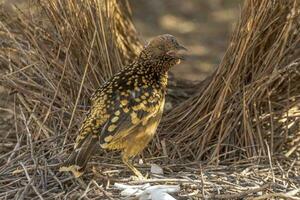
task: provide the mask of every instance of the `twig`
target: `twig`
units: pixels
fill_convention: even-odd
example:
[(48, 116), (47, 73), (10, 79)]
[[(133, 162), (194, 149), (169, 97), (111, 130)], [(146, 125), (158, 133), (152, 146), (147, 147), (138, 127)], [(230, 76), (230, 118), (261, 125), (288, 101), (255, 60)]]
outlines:
[(267, 148), (268, 158), (270, 167), (272, 174), (272, 178), (274, 184), (275, 182), (275, 177), (273, 168), (271, 154), (269, 146), (267, 142), (268, 141), (265, 141)]
[[(81, 92), (83, 87), (87, 72), (88, 71), (89, 63), (92, 53), (92, 49), (96, 38), (96, 31), (94, 31), (94, 33), (92, 41), (90, 47), (90, 49), (86, 65), (84, 69), (84, 72), (82, 77), (80, 86), (77, 96), (74, 106), (73, 110), (72, 111), (71, 118), (69, 122), (68, 128), (69, 130), (72, 124), (75, 113), (75, 111), (76, 111), (80, 96), (81, 96)], [(68, 132), (67, 132), (64, 140), (63, 145), (64, 146), (67, 140)]]
[(293, 200), (300, 200), (300, 198), (295, 196), (293, 196), (300, 192), (300, 189), (296, 189), (292, 191), (291, 192), (295, 193), (294, 195), (290, 194), (290, 192), (286, 193), (273, 193), (267, 194), (257, 197), (256, 197), (251, 200), (257, 200), (272, 199), (277, 197), (278, 198), (288, 199)]
[[(20, 164), (23, 168), (25, 172), (26, 177), (28, 181), (28, 183), (26, 187), (29, 186), (31, 186), (37, 195), (41, 200), (45, 200), (44, 199), (38, 191), (37, 189), (33, 184), (33, 179), (31, 179), (26, 169), (26, 168), (22, 162)], [(25, 194), (27, 190), (28, 189), (24, 189), (24, 190), (21, 196), (22, 198), (20, 199), (23, 199)]]
[(130, 184), (136, 184), (153, 183), (167, 182), (182, 183), (202, 183), (202, 181), (200, 180), (190, 180), (184, 179), (168, 178), (165, 178), (161, 179), (151, 179), (141, 180), (133, 181), (129, 181)]
[(204, 187), (204, 180), (202, 168), (201, 164), (200, 163), (200, 168), (201, 182), (201, 192), (204, 199), (206, 199)]
[(105, 196), (111, 200), (113, 200), (115, 199), (111, 197), (108, 192), (104, 190), (101, 186), (99, 186), (95, 180), (92, 180), (92, 181), (100, 191), (102, 191)]
[(271, 187), (272, 184), (270, 183), (265, 185), (264, 185), (258, 188), (252, 189), (246, 190), (248, 191), (241, 192), (237, 194), (231, 194), (225, 195), (227, 194), (221, 195), (211, 195), (207, 198), (210, 199), (239, 199), (245, 197), (250, 194), (255, 193), (256, 193), (265, 189)]

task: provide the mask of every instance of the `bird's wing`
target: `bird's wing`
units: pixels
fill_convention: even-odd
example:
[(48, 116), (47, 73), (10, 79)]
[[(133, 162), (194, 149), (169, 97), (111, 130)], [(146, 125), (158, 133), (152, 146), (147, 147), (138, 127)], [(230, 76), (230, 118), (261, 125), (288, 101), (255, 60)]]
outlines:
[(162, 100), (164, 96), (156, 90), (152, 90), (148, 88), (140, 88), (137, 90), (128, 91), (128, 93), (126, 96), (121, 94), (119, 102), (118, 101), (119, 105), (116, 105), (116, 109), (114, 113), (109, 118), (103, 127), (100, 136), (100, 143), (103, 148), (108, 147), (111, 143), (115, 143), (128, 135), (139, 127), (146, 125), (148, 120), (149, 120), (158, 114), (161, 108)]
[(97, 94), (96, 98), (94, 98), (90, 109), (87, 114), (82, 124), (75, 142), (75, 148), (77, 147), (79, 148), (84, 141), (87, 136), (91, 134), (94, 138), (98, 137), (104, 124), (105, 124), (108, 119), (110, 115), (110, 111), (108, 108), (109, 105), (107, 101), (108, 97), (108, 95), (104, 92), (100, 90), (97, 93)]

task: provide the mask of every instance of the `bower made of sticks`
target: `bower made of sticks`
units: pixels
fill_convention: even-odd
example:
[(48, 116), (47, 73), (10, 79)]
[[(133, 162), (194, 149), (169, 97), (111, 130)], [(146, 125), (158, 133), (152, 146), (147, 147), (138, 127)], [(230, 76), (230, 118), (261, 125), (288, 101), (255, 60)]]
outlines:
[[(203, 82), (195, 83), (171, 78), (167, 101), (171, 106), (165, 113), (156, 138), (145, 152), (153, 156), (166, 156), (178, 162), (201, 160), (211, 162), (230, 162), (256, 156), (264, 156), (284, 152), (286, 156), (297, 155), (300, 139), (299, 133), (300, 79), (300, 1), (247, 0), (245, 4), (225, 56), (215, 72)], [(49, 0), (51, 1), (40, 1), (35, 5), (34, 12), (16, 12), (12, 15), (2, 11), (0, 17), (1, 45), (0, 52), (1, 74), (0, 78), (1, 84), (10, 90), (11, 98), (14, 102), (15, 126), (13, 131), (0, 139), (15, 144), (2, 149), (0, 160), (2, 170), (8, 170), (19, 165), (20, 161), (37, 165), (39, 156), (44, 156), (49, 165), (59, 164), (72, 147), (79, 126), (89, 106), (89, 97), (92, 92), (137, 55), (142, 45), (138, 39), (137, 34), (131, 20), (130, 11), (127, 1), (99, 1), (95, 0), (87, 1)], [(105, 155), (110, 156), (110, 153), (101, 151)]]

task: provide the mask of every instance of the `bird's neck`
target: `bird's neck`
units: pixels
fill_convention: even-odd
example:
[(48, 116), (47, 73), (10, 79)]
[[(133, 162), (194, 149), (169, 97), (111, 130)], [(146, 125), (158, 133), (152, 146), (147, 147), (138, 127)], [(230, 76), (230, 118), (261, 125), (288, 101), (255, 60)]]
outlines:
[(174, 64), (167, 60), (159, 59), (144, 59), (142, 60), (138, 60), (137, 62), (138, 64), (136, 65), (138, 73), (139, 73), (146, 76), (151, 80), (159, 82), (159, 84), (166, 87), (167, 86), (168, 76), (168, 71), (172, 66), (176, 64), (175, 62)]
[(178, 60), (168, 57), (153, 58), (149, 57), (140, 57), (137, 59), (137, 63), (140, 63), (139, 67), (144, 71), (148, 73), (154, 73), (158, 75), (165, 75), (169, 70), (172, 67), (178, 63)]

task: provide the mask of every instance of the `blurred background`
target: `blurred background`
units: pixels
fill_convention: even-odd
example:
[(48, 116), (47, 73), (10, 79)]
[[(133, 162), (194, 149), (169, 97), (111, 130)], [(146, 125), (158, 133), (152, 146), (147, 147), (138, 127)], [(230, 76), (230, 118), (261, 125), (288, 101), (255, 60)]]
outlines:
[(172, 69), (176, 78), (177, 77), (193, 80), (203, 80), (207, 75), (211, 74), (216, 67), (220, 62), (225, 52), (229, 42), (231, 33), (235, 24), (239, 18), (239, 15), (243, 1), (239, 0), (166, 0), (129, 0), (132, 10), (134, 23), (142, 39), (147, 40), (152, 37), (159, 34), (169, 33), (177, 37), (181, 43), (189, 49), (187, 60), (180, 65)]

